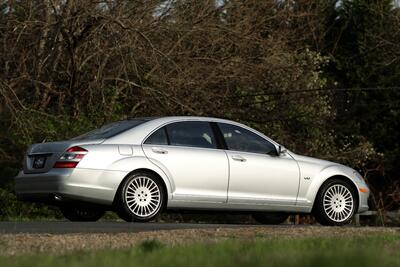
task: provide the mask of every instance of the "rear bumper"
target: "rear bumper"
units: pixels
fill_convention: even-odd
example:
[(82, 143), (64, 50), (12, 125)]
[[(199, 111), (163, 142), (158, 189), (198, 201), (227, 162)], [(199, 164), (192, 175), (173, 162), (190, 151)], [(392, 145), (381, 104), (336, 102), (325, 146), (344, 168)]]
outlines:
[(126, 173), (118, 171), (109, 171), (89, 169), (82, 169), (76, 168), (74, 169), (52, 169), (45, 173), (29, 174), (25, 174), (21, 171), (15, 178), (15, 192), (18, 199), (24, 201), (49, 203), (58, 205), (67, 202), (76, 201), (104, 205), (112, 205), (115, 194), (121, 181), (125, 177)]

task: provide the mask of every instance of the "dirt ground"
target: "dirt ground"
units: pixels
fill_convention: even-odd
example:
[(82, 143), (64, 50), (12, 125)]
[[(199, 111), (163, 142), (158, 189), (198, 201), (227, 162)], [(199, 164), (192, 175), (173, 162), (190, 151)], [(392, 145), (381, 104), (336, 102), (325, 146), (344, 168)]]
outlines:
[(248, 227), (231, 229), (227, 228), (208, 229), (176, 230), (161, 231), (134, 233), (80, 234), (4, 234), (0, 235), (0, 255), (15, 255), (41, 252), (57, 254), (62, 254), (70, 251), (127, 248), (145, 240), (157, 240), (163, 243), (171, 245), (190, 243), (199, 241), (212, 242), (234, 238), (237, 239), (249, 240), (257, 238), (271, 239), (280, 238), (292, 238), (328, 236), (359, 236), (379, 234), (389, 234), (400, 235), (400, 228), (366, 227), (322, 227), (316, 226), (294, 227), (291, 226), (287, 227)]

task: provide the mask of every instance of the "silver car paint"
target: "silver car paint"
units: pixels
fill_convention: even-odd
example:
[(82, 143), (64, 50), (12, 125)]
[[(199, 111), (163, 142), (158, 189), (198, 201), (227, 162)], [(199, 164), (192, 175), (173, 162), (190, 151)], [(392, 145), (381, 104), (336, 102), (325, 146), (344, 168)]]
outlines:
[[(200, 148), (193, 148), (173, 146), (165, 146), (143, 145), (144, 152), (150, 161), (161, 168), (169, 177), (173, 177), (175, 186), (173, 195), (173, 199), (178, 200), (205, 202), (227, 202), (227, 188), (229, 176), (229, 167), (226, 154), (223, 150)], [(202, 162), (208, 162), (205, 167)], [(158, 151), (164, 151), (161, 153)]]
[[(32, 170), (29, 156), (25, 157), (24, 168), (15, 179), (17, 194), (52, 194), (59, 193), (79, 199), (110, 205), (113, 201), (118, 188), (125, 177), (130, 173), (139, 169), (151, 170), (159, 175), (165, 184), (168, 195), (167, 208), (233, 209), (242, 210), (257, 210), (310, 212), (319, 188), (330, 177), (340, 175), (349, 178), (357, 188), (368, 188), (357, 172), (348, 167), (335, 163), (298, 155), (288, 150), (278, 156), (213, 149), (150, 145), (142, 144), (150, 134), (164, 125), (179, 121), (204, 121), (229, 123), (245, 128), (265, 138), (278, 148), (279, 144), (257, 131), (239, 123), (221, 119), (201, 117), (164, 117), (152, 120), (106, 140), (76, 141), (69, 141), (37, 144), (28, 149), (27, 155), (39, 153), (53, 153), (43, 170)], [(67, 148), (78, 145), (89, 151), (75, 169), (51, 169), (54, 163)], [(358, 213), (368, 209), (367, 201), (369, 193), (360, 193), (358, 189), (360, 203)]]
[[(299, 194), (297, 200), (297, 205), (312, 206), (316, 195), (321, 185), (328, 179), (334, 176), (344, 176), (350, 179), (357, 189), (361, 187), (368, 188), (365, 182), (356, 171), (346, 166), (328, 161), (313, 158), (299, 155), (292, 153), (293, 157), (299, 164), (301, 171), (301, 176), (304, 178), (300, 180)], [(359, 204), (359, 212), (368, 210), (368, 206), (367, 202), (369, 194), (361, 193), (357, 190), (358, 195), (360, 200)], [(307, 177), (310, 179), (303, 179)]]
[[(49, 171), (55, 163), (65, 151), (67, 149), (71, 146), (75, 146), (93, 144), (100, 144), (105, 140), (91, 140), (89, 141), (66, 141), (46, 143), (41, 143), (32, 145), (27, 151), (26, 155), (24, 159), (23, 167), (24, 173), (30, 174), (31, 173), (44, 173)], [(52, 154), (46, 161), (45, 167), (42, 169), (35, 169), (31, 168), (32, 164), (31, 157), (36, 154), (42, 154), (44, 153), (50, 153)]]
[(274, 156), (236, 151), (227, 151), (231, 174), (230, 174), (228, 194), (228, 203), (245, 204), (265, 204), (288, 205), (295, 205), (299, 186), (299, 169), (297, 163), (288, 153), (282, 154), (278, 156)]

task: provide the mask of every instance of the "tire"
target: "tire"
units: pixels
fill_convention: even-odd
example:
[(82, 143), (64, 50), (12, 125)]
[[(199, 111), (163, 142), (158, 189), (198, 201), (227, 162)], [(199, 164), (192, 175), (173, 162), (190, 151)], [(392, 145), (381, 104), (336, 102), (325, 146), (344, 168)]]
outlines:
[(71, 221), (89, 222), (98, 221), (105, 213), (105, 211), (101, 209), (97, 208), (75, 207), (60, 207), (60, 210), (62, 214), (63, 214), (65, 218)]
[(341, 226), (349, 223), (352, 219), (358, 206), (356, 193), (350, 183), (339, 179), (330, 179), (322, 185), (318, 193), (314, 204), (313, 213), (316, 219), (321, 225), (332, 226)]
[(266, 212), (262, 213), (255, 213), (253, 214), (253, 218), (258, 222), (262, 224), (271, 225), (275, 225), (280, 224), (286, 221), (289, 216), (288, 214), (282, 213), (269, 213)]
[(164, 208), (166, 201), (166, 193), (163, 185), (160, 179), (153, 174), (145, 172), (140, 172), (132, 175), (123, 181), (120, 189), (117, 194), (117, 207), (116, 211), (120, 218), (128, 222), (146, 222), (152, 220), (157, 217)]

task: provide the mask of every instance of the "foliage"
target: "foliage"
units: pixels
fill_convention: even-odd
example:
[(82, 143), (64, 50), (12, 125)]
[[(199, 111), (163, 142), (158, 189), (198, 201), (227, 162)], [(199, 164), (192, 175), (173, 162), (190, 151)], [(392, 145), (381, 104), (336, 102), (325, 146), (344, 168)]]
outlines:
[(191, 266), (301, 266), (400, 266), (400, 257), (398, 247), (399, 238), (398, 234), (358, 237), (338, 237), (286, 239), (265, 240), (261, 237), (256, 240), (249, 240), (245, 241), (232, 239), (226, 241), (188, 244), (186, 245), (166, 246), (157, 241), (150, 241), (127, 250), (116, 250), (84, 252), (77, 252), (59, 256), (46, 254), (24, 255), (9, 257), (0, 257), (2, 266), (108, 266), (124, 266), (128, 263), (133, 266), (187, 266), (189, 262)]
[(6, 190), (0, 188), (0, 220), (7, 220), (20, 221), (36, 219), (51, 218), (61, 218), (61, 214), (58, 211), (43, 205), (37, 204), (30, 204), (22, 203), (17, 201), (15, 195)]
[[(353, 147), (360, 143), (365, 147), (364, 151), (369, 151), (369, 158), (357, 165), (359, 169), (370, 170), (376, 169), (368, 179), (377, 190), (385, 190), (385, 186), (392, 183), (400, 178), (398, 174), (400, 170), (397, 162), (400, 151), (399, 110), (400, 89), (397, 82), (400, 78), (400, 71), (399, 66), (400, 54), (398, 44), (400, 40), (400, 10), (393, 5), (395, 1), (387, 0), (376, 1), (360, 0), (345, 0), (338, 6), (331, 5), (323, 11), (331, 16), (325, 16), (325, 29), (326, 35), (320, 50), (321, 54), (330, 54), (332, 58), (330, 64), (326, 70), (339, 88), (352, 88), (353, 90), (334, 95), (333, 104), (337, 110), (335, 121), (336, 144), (341, 147)], [(359, 153), (353, 156), (360, 158)], [(362, 91), (358, 88), (367, 88)]]

